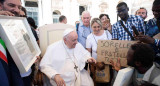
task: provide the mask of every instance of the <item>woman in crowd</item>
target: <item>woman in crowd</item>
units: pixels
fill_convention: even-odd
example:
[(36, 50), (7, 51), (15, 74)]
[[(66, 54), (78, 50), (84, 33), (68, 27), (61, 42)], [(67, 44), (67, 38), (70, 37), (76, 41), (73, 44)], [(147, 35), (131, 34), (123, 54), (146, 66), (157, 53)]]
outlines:
[[(101, 20), (99, 18), (96, 18), (92, 19), (91, 23), (91, 27), (93, 31), (90, 35), (88, 35), (86, 42), (86, 46), (87, 50), (91, 53), (93, 58), (97, 59), (97, 48), (98, 40), (111, 40), (112, 38), (112, 37), (109, 31), (108, 30), (104, 30), (102, 26)], [(91, 66), (91, 75), (93, 78), (94, 79), (95, 72), (94, 69), (96, 67)], [(104, 86), (102, 85), (97, 83), (96, 86)], [(108, 69), (109, 71), (109, 66)], [(106, 66), (108, 66), (107, 64)]]
[(109, 16), (106, 14), (100, 14), (99, 19), (101, 20), (102, 24), (104, 30), (108, 30), (111, 34), (112, 32), (112, 26), (111, 25)]

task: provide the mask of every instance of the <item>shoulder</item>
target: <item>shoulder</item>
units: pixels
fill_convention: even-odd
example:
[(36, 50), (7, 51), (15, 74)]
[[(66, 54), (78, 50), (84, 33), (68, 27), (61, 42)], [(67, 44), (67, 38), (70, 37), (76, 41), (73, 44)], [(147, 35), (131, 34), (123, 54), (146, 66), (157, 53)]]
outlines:
[(93, 38), (93, 34), (92, 33), (88, 35), (87, 38), (88, 39), (92, 39)]
[(141, 17), (137, 15), (130, 15), (130, 18), (136, 20), (142, 20), (143, 21), (142, 17)]
[(82, 27), (83, 26), (83, 22), (80, 22), (79, 25), (79, 27)]
[(147, 24), (152, 23), (156, 23), (156, 19), (154, 18), (150, 19), (147, 21)]
[(120, 20), (118, 21), (111, 26), (113, 27), (118, 27), (120, 24)]
[(84, 48), (81, 43), (78, 42), (76, 45), (76, 49), (80, 50), (80, 49)]
[(53, 49), (58, 47), (61, 46), (63, 41), (61, 40), (59, 41), (58, 41), (54, 43), (53, 43), (47, 47), (49, 48), (47, 49)]

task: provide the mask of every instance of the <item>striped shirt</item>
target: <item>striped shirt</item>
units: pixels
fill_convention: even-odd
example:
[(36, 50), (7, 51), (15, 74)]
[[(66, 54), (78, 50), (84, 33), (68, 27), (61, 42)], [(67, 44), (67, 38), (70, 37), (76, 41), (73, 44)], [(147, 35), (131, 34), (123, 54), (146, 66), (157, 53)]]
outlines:
[[(151, 20), (147, 21), (146, 26), (146, 35), (150, 36), (151, 37), (155, 36), (156, 34), (160, 33), (159, 29), (156, 22), (157, 22), (157, 19), (156, 18), (152, 18), (154, 19), (149, 19)], [(160, 21), (160, 20), (159, 19), (159, 21)]]
[[(136, 27), (137, 31), (142, 32), (144, 33), (145, 31), (144, 22), (142, 18), (140, 16), (130, 15), (127, 21), (125, 22), (127, 23), (123, 22), (123, 23), (128, 30), (132, 35), (133, 37), (133, 31), (132, 26), (134, 25)], [(131, 37), (129, 35), (124, 29), (120, 22), (120, 19), (119, 21), (112, 25), (112, 39), (125, 40), (131, 40)]]

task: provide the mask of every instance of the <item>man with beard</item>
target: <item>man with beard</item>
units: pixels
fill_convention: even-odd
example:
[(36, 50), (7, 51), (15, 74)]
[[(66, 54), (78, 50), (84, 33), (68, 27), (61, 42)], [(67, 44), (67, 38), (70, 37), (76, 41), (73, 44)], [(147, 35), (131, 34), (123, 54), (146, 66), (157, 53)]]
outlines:
[(122, 2), (118, 4), (117, 7), (117, 12), (118, 16), (122, 19), (117, 22), (118, 23), (113, 24), (112, 29), (112, 39), (119, 40), (134, 40), (133, 34), (133, 30), (132, 27), (134, 26), (138, 32), (144, 33), (144, 23), (143, 19), (139, 16), (132, 15), (128, 15), (129, 8), (128, 7), (126, 3), (124, 2)]
[[(147, 12), (146, 8), (142, 7), (140, 8), (136, 11), (135, 15), (138, 15), (142, 17), (143, 19), (144, 20), (147, 18)], [(144, 21), (144, 23), (145, 25), (146, 23), (146, 21)]]
[(142, 42), (146, 43), (151, 44), (155, 51), (156, 56), (155, 61), (159, 63), (160, 65), (160, 40), (158, 39), (154, 39), (153, 36), (155, 36), (155, 35), (160, 33), (160, 0), (156, 0), (153, 2), (152, 11), (154, 16), (155, 17), (151, 19), (147, 22), (146, 27), (146, 35), (140, 35), (136, 36), (136, 39), (141, 41)]
[[(159, 83), (160, 77), (160, 65), (159, 65), (156, 63), (154, 63), (154, 52), (152, 48), (147, 44), (144, 44), (140, 43), (138, 44), (133, 44), (128, 51), (127, 56), (127, 64), (130, 66), (134, 67), (135, 69), (131, 79), (131, 84), (128, 86), (160, 86), (160, 81)], [(113, 63), (116, 64), (117, 65), (111, 65), (115, 68), (118, 69), (120, 69), (120, 67), (121, 66), (116, 66), (119, 65), (120, 65), (120, 61), (116, 62), (118, 63)], [(119, 68), (116, 68), (118, 67), (119, 67)], [(116, 70), (118, 71), (120, 70)]]
[[(4, 69), (5, 70), (0, 72), (3, 72), (1, 73), (6, 72), (2, 75), (4, 76), (1, 76), (3, 80), (0, 80), (1, 85), (4, 86), (22, 86), (24, 85), (22, 79), (20, 75), (20, 73), (17, 67), (9, 53), (9, 51), (8, 53), (5, 45), (5, 44), (1, 38), (0, 39), (1, 41), (0, 42), (3, 47), (0, 48), (0, 53), (1, 51), (0, 58), (1, 56), (0, 62), (1, 62)], [(20, 0), (0, 0), (0, 15), (13, 16), (19, 16), (20, 14), (21, 4)], [(7, 84), (2, 81), (8, 82)], [(5, 55), (5, 59), (4, 57)]]
[(20, 0), (1, 0), (0, 3), (0, 11), (1, 9), (0, 14), (1, 15), (14, 16), (20, 16), (20, 11), (22, 7), (21, 4)]
[[(9, 53), (9, 52), (6, 51), (8, 50), (3, 48), (7, 48), (6, 47), (2, 48), (0, 50), (1, 51), (3, 50), (4, 55), (6, 52), (6, 55), (8, 63), (5, 63), (4, 62), (2, 59), (1, 62), (2, 63), (4, 63), (3, 66), (5, 70), (7, 76), (8, 76), (6, 80), (7, 81), (9, 82), (9, 85), (10, 86), (25, 86), (23, 85), (27, 86), (31, 86), (31, 78), (30, 73), (31, 75), (31, 69), (29, 69), (29, 71), (25, 73), (20, 75), (20, 73), (12, 58)], [(19, 0), (0, 0), (0, 15), (13, 16), (21, 17), (23, 15), (24, 17), (25, 13), (22, 10), (21, 1)], [(0, 57), (2, 57), (3, 54), (2, 53)], [(3, 84), (5, 85), (2, 86), (8, 86), (8, 85)]]

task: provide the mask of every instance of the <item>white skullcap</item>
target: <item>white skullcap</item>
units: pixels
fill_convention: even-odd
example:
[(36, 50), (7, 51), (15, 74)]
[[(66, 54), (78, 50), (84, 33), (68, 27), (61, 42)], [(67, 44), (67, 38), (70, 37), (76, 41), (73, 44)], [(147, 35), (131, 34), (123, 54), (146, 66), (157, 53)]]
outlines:
[(71, 28), (67, 28), (63, 33), (63, 37), (64, 37), (73, 31), (75, 30)]

